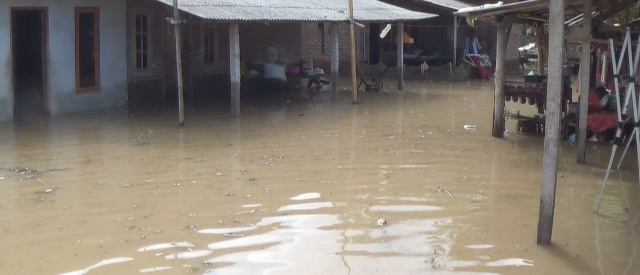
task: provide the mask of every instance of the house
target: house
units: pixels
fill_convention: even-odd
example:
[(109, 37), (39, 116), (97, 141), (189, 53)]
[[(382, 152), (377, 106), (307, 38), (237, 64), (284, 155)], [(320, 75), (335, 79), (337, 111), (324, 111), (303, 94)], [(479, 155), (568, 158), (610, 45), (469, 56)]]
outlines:
[(0, 92), (0, 121), (12, 120), (15, 113), (26, 112), (44, 112), (54, 114), (123, 105), (127, 103), (126, 0), (60, 1), (6, 0), (0, 2)]
[[(434, 13), (439, 15), (437, 18), (413, 22), (407, 29), (410, 35), (415, 38), (417, 46), (431, 53), (435, 53), (439, 58), (435, 60), (437, 65), (454, 60), (457, 63), (461, 62), (461, 57), (463, 53), (465, 40), (471, 28), (475, 28), (480, 44), (492, 60), (495, 60), (495, 55), (496, 25), (484, 22), (474, 22), (474, 27), (470, 26), (467, 18), (454, 16), (453, 13), (461, 9), (473, 7), (484, 4), (493, 3), (497, 1), (476, 0), (383, 0), (385, 1), (411, 10)], [(518, 28), (514, 28), (510, 33), (505, 57), (509, 67), (516, 67), (519, 60), (518, 50), (520, 33)]]
[[(51, 1), (11, 0), (0, 3), (0, 29), (0, 53), (0, 109), (0, 120), (12, 120), (17, 113), (33, 111), (55, 114), (124, 105), (130, 101), (171, 100), (177, 98), (177, 84), (174, 28), (167, 19), (173, 16), (173, 0), (98, 0), (90, 1), (74, 0), (61, 3)], [(239, 85), (240, 65), (264, 64), (268, 49), (275, 49), (280, 59), (295, 62), (301, 59), (313, 59), (313, 52), (321, 50), (322, 46), (308, 40), (310, 28), (322, 25), (347, 26), (349, 19), (346, 0), (327, 0), (320, 3), (312, 0), (249, 0), (243, 1), (219, 0), (179, 0), (180, 17), (187, 22), (180, 25), (182, 38), (180, 42), (185, 95), (192, 98), (197, 94), (223, 93), (239, 99), (234, 87)], [(354, 0), (354, 19), (363, 22), (387, 21), (400, 22), (428, 18), (436, 15), (410, 11), (377, 1)], [(340, 48), (348, 47), (348, 43), (341, 43)]]
[[(237, 23), (239, 27), (239, 58), (242, 64), (248, 66), (265, 63), (267, 56), (267, 48), (275, 49), (280, 59), (295, 63), (303, 59), (330, 72), (330, 59), (329, 32), (330, 26), (336, 26), (342, 34), (347, 34), (344, 38), (348, 37), (348, 25), (347, 1), (337, 0), (328, 0), (320, 3), (311, 0), (291, 1), (246, 1), (241, 4), (236, 1), (208, 1), (180, 0), (179, 8), (183, 17), (187, 19), (187, 23), (182, 26), (183, 37), (183, 65), (185, 97), (214, 93), (228, 93), (230, 88), (229, 31), (231, 25)], [(149, 22), (149, 29), (144, 29), (148, 34), (135, 33), (129, 34), (130, 40), (129, 47), (135, 47), (139, 37), (150, 41), (141, 43), (150, 47), (142, 47), (142, 59), (138, 59), (137, 53), (129, 65), (129, 98), (134, 99), (144, 98), (161, 99), (175, 99), (175, 62), (171, 26), (160, 22), (171, 15), (172, 0), (140, 0), (128, 2), (130, 26), (138, 24), (140, 20)], [(355, 0), (354, 5), (354, 16), (358, 22), (390, 21), (395, 22), (416, 20), (436, 16), (432, 14), (410, 11), (378, 1)], [(349, 57), (349, 39), (343, 39), (338, 42), (342, 57)], [(341, 70), (348, 69), (350, 60), (346, 59), (339, 66)], [(129, 31), (136, 32), (138, 29), (131, 27)], [(319, 35), (322, 30), (326, 36)], [(137, 49), (131, 49), (132, 54)]]

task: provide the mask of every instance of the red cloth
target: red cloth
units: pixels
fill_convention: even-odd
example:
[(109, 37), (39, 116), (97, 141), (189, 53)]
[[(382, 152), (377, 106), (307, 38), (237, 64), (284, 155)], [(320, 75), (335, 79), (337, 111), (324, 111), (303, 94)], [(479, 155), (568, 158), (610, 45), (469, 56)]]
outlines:
[(618, 120), (617, 119), (617, 115), (616, 111), (599, 111), (601, 112), (596, 112), (588, 115), (587, 120), (587, 124), (589, 129), (595, 133), (600, 133), (608, 129), (615, 128), (617, 125)]
[(490, 80), (494, 78), (493, 74), (490, 73), (481, 63), (479, 57), (475, 56), (472, 56), (471, 58), (476, 66), (478, 70), (478, 71), (483, 79), (488, 79)]

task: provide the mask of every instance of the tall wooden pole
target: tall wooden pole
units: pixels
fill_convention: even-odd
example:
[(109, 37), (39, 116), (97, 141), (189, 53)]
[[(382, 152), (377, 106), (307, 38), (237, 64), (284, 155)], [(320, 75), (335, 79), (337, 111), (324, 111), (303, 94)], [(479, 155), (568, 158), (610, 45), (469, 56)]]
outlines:
[(184, 125), (184, 108), (183, 85), (182, 58), (181, 57), (182, 50), (181, 41), (181, 25), (179, 15), (178, 0), (173, 0), (173, 16), (174, 14), (173, 22), (175, 34), (175, 48), (177, 76), (178, 100), (179, 124), (182, 128)]
[(454, 16), (453, 21), (454, 19), (453, 34), (453, 55), (452, 61), (454, 66), (455, 65), (457, 64), (457, 46), (459, 21), (457, 16)]
[(543, 158), (542, 180), (539, 217), (537, 237), (537, 243), (544, 246), (549, 245), (551, 241), (555, 203), (557, 176), (558, 152), (558, 144), (560, 133), (560, 125), (562, 85), (562, 69), (564, 57), (564, 8), (565, 0), (555, 0), (549, 2), (549, 22), (550, 26), (548, 60), (548, 73), (547, 96), (545, 116), (545, 134)]
[(504, 90), (505, 82), (505, 63), (506, 37), (506, 27), (503, 23), (499, 24), (497, 29), (496, 56), (496, 67), (494, 83), (494, 109), (493, 114), (492, 137), (502, 138), (504, 136), (505, 124), (505, 88)]
[(357, 63), (356, 49), (355, 28), (355, 24), (353, 12), (353, 0), (348, 0), (348, 8), (350, 24), (350, 38), (351, 60), (351, 65), (352, 87), (352, 104), (359, 104), (358, 98), (357, 83), (357, 67), (356, 61)]
[[(582, 37), (583, 39), (581, 47), (582, 47), (581, 52), (579, 84), (580, 90), (580, 98), (584, 99), (588, 98), (590, 88), (589, 86), (590, 82), (591, 60), (591, 44), (589, 40), (591, 36), (592, 17), (591, 15), (592, 9), (591, 0), (585, 0), (583, 8), (584, 15), (582, 28)], [(580, 108), (578, 126), (577, 163), (585, 163), (586, 159), (586, 140), (587, 124), (588, 102), (587, 100), (580, 100)]]
[(397, 25), (396, 39), (397, 47), (397, 57), (398, 77), (397, 75), (398, 81), (398, 90), (401, 91), (404, 89), (404, 47), (403, 49), (404, 43), (404, 26), (403, 22), (399, 22)]
[(238, 23), (233, 23), (229, 25), (229, 58), (230, 66), (229, 70), (230, 74), (231, 102), (231, 112), (232, 116), (238, 116), (240, 112), (240, 92), (241, 86), (240, 63), (240, 54), (239, 31), (239, 27)]
[(537, 71), (538, 75), (543, 75), (544, 73), (545, 56), (544, 37), (544, 24), (539, 22), (537, 27), (536, 30), (537, 41), (538, 51), (538, 58)]
[(338, 27), (338, 22), (333, 22), (330, 29), (331, 34), (330, 38), (331, 48), (331, 98), (334, 99), (336, 98), (338, 89), (339, 73), (339, 50)]

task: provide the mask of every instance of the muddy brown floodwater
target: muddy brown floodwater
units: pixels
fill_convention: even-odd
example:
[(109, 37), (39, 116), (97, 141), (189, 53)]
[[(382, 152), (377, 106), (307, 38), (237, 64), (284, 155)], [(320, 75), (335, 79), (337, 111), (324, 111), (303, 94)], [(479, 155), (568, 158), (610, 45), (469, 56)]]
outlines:
[[(543, 138), (516, 134), (514, 120), (506, 123), (510, 132), (503, 140), (490, 137), (493, 98), (491, 82), (436, 83), (412, 80), (404, 93), (391, 91), (376, 95), (362, 94), (360, 105), (350, 105), (349, 92), (342, 90), (334, 103), (324, 94), (312, 99), (280, 98), (267, 104), (246, 104), (239, 119), (229, 118), (227, 109), (204, 104), (195, 108), (187, 107), (186, 128), (177, 127), (175, 110), (161, 108), (104, 110), (56, 116), (49, 118), (30, 117), (0, 124), (0, 274), (184, 274), (552, 274), (640, 274), (638, 185), (634, 158), (630, 156), (620, 171), (613, 173), (604, 197), (601, 216), (592, 212), (610, 149), (609, 144), (589, 144), (587, 165), (576, 165), (575, 148), (564, 141), (561, 146), (553, 244), (545, 248), (536, 245)], [(533, 107), (509, 103), (510, 110), (534, 111)], [(464, 130), (466, 124), (476, 125), (476, 130)]]

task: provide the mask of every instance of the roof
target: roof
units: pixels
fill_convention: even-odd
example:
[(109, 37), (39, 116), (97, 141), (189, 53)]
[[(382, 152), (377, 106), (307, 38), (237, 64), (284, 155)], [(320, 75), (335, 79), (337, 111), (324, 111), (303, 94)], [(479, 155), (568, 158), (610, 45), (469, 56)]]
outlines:
[(548, 0), (528, 0), (525, 1), (507, 4), (488, 4), (470, 8), (465, 8), (461, 9), (457, 12), (454, 12), (454, 15), (461, 16), (466, 16), (483, 17), (514, 12), (522, 13), (529, 12), (537, 11), (543, 9), (548, 9)]
[[(549, 9), (549, 2), (554, 0), (526, 0), (526, 1), (504, 4), (488, 4), (470, 8), (463, 8), (453, 14), (457, 16), (474, 17), (478, 18), (485, 17), (489, 17), (497, 15), (517, 15), (524, 19), (532, 19), (547, 20)], [(618, 11), (627, 7), (636, 0), (593, 0), (593, 10), (598, 11), (603, 14), (613, 14)], [(566, 16), (574, 16), (582, 13), (583, 0), (565, 0), (566, 10)]]
[[(218, 0), (179, 0), (179, 9), (183, 11), (204, 19), (220, 21), (294, 21), (327, 22), (348, 21), (348, 2), (343, 0)], [(375, 0), (354, 0), (354, 20), (359, 21), (408, 21), (425, 19), (438, 16), (434, 14), (411, 11)], [(156, 0), (168, 5), (173, 6), (173, 0)]]
[(454, 0), (416, 0), (420, 2), (425, 2), (432, 5), (437, 6), (441, 8), (444, 8), (457, 11), (458, 10), (465, 8), (469, 8), (475, 6), (474, 4), (467, 3), (462, 1)]

